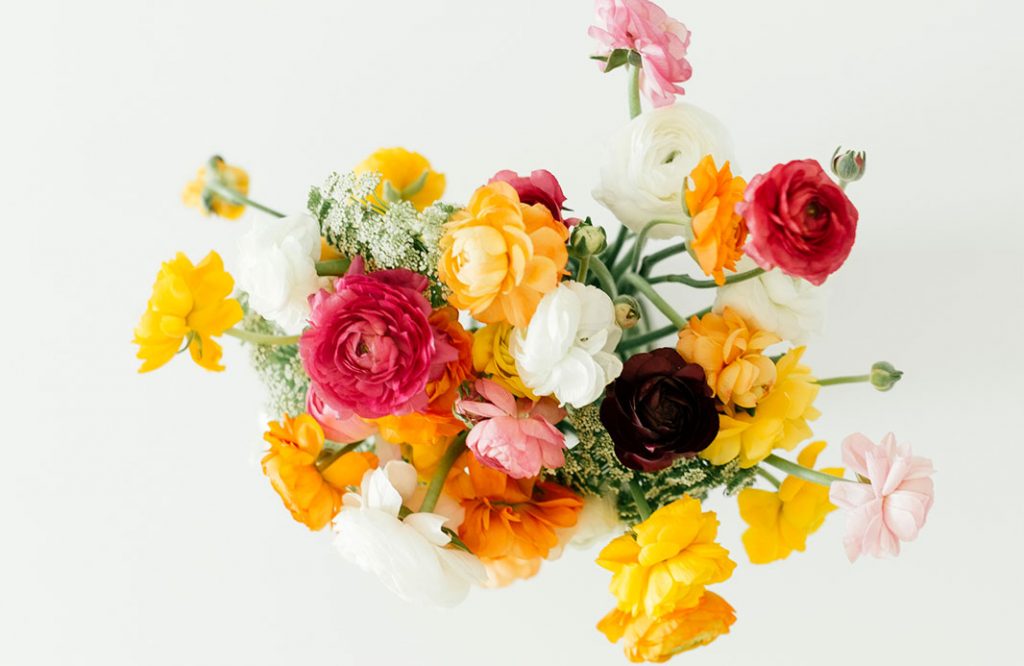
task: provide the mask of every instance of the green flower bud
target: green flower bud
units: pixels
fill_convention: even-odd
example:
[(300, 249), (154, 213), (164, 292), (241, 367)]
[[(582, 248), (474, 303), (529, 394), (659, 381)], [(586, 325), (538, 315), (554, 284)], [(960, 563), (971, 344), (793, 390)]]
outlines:
[(570, 239), (569, 250), (571, 255), (578, 258), (596, 255), (604, 251), (607, 246), (606, 232), (601, 228), (594, 226), (587, 221), (583, 221), (573, 231)]
[(842, 150), (841, 146), (836, 149), (833, 155), (831, 165), (832, 171), (843, 183), (854, 182), (862, 178), (865, 172), (866, 166), (866, 153), (862, 151)]
[(642, 317), (639, 303), (634, 297), (627, 295), (620, 295), (614, 299), (614, 306), (617, 325), (624, 330), (635, 327), (639, 322)]
[(878, 391), (888, 391), (901, 379), (903, 372), (897, 369), (890, 363), (882, 361), (872, 365), (870, 375), (870, 382)]

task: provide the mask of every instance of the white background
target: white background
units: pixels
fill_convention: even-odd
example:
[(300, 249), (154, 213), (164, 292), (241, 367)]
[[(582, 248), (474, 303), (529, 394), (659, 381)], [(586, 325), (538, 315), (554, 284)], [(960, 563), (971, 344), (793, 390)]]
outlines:
[[(235, 341), (225, 340), (228, 373), (209, 374), (181, 358), (153, 375), (139, 376), (130, 337), (160, 263), (181, 249), (197, 260), (216, 247), (233, 266), (236, 239), (258, 214), (237, 223), (203, 217), (179, 204), (180, 189), (213, 151), (250, 170), (253, 197), (286, 211), (303, 207), (308, 186), (383, 145), (420, 149), (449, 177), (448, 199), (460, 201), (498, 169), (548, 168), (560, 178), (574, 208), (607, 224), (611, 217), (590, 198), (603, 138), (626, 120), (625, 74), (600, 75), (589, 55), (590, 1), (416, 2), (135, 2), (4, 2), (0, 24), (0, 149), (3, 441), (0, 486), (0, 662), (7, 664), (619, 664), (623, 657), (593, 627), (612, 602), (593, 552), (570, 552), (532, 580), (502, 591), (475, 591), (465, 605), (446, 613), (409, 607), (335, 555), (327, 534), (312, 534), (290, 519), (259, 470), (262, 390)], [(687, 99), (717, 114), (732, 129), (742, 170), (748, 177), (780, 161), (813, 156), (824, 161), (838, 142), (869, 150), (869, 176), (849, 190), (862, 215), (857, 248), (844, 269), (832, 279), (828, 330), (805, 357), (821, 377), (863, 371), (875, 360), (889, 359), (908, 373), (889, 395), (859, 385), (823, 390), (816, 432), (833, 444), (824, 461), (838, 463), (838, 441), (857, 429), (877, 438), (890, 429), (935, 461), (938, 498), (926, 529), (898, 560), (847, 562), (841, 548), (842, 518), (835, 514), (802, 554), (763, 568), (746, 562), (733, 499), (715, 498), (724, 542), (741, 565), (720, 591), (739, 612), (732, 635), (676, 661), (696, 664), (1012, 663), (1019, 651), (1021, 548), (1022, 295), (1018, 251), (1024, 236), (1020, 204), (1022, 65), (1019, 12), (1011, 2), (773, 0), (744, 3), (664, 1), (694, 31)], [(678, 292), (681, 311), (705, 305), (695, 296)]]

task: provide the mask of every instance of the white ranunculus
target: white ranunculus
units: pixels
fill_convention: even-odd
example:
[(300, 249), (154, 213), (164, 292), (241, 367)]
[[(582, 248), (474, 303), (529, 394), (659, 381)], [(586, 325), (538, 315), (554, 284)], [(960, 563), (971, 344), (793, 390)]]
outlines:
[(275, 220), (255, 222), (239, 244), (239, 256), (238, 287), (249, 295), (249, 306), (263, 317), (274, 322), (290, 333), (299, 332), (304, 326), (310, 312), (308, 297), (320, 288), (324, 281), (317, 276), (315, 264), (320, 258), (321, 244), (319, 225), (306, 211)]
[[(648, 110), (632, 120), (613, 136), (609, 144), (600, 176), (600, 185), (591, 193), (625, 225), (636, 233), (651, 220), (688, 221), (682, 200), (685, 180), (703, 157), (712, 154), (719, 168), (725, 160), (733, 159), (731, 141), (725, 128), (714, 116), (691, 104), (680, 102), (674, 105)], [(666, 238), (683, 234), (684, 226), (660, 225), (650, 231), (650, 238)]]
[[(804, 344), (812, 336), (820, 332), (824, 321), (826, 298), (824, 288), (813, 285), (802, 279), (789, 276), (776, 268), (753, 278), (719, 287), (713, 310), (720, 313), (726, 306), (731, 308), (750, 320), (757, 326), (795, 344)], [(750, 259), (745, 257), (737, 266), (737, 272), (743, 272), (757, 267)]]
[(400, 519), (401, 507), (413, 501), (417, 487), (417, 472), (410, 464), (392, 460), (382, 469), (370, 470), (364, 475), (360, 491), (345, 493), (342, 507), (334, 521), (335, 545), (343, 557), (365, 570), (376, 574), (385, 585), (405, 600), (427, 606), (452, 607), (465, 599), (472, 584), (482, 584), (486, 579), (485, 569), (476, 556), (449, 546), (451, 539), (442, 529), (450, 519), (437, 513), (412, 513)]
[(603, 539), (609, 534), (616, 531), (621, 532), (624, 528), (618, 512), (614, 493), (609, 492), (598, 496), (589, 496), (585, 497), (583, 506), (571, 535), (569, 543), (575, 547), (586, 548)]
[(553, 395), (563, 404), (582, 407), (597, 399), (605, 387), (622, 372), (622, 363), (613, 352), (621, 338), (621, 330), (615, 323), (614, 306), (609, 296), (598, 288), (570, 281), (561, 284), (542, 298), (528, 326), (514, 331), (510, 347), (520, 378), (538, 396)]

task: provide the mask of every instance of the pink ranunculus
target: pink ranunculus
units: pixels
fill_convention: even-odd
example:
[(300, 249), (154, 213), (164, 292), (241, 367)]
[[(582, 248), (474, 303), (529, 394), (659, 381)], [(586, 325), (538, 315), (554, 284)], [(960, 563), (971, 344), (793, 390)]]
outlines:
[(365, 274), (363, 259), (356, 257), (347, 275), (336, 279), (334, 293), (323, 289), (310, 297), (311, 311), (309, 326), (304, 332), (300, 341), (301, 358), (317, 395), (344, 419), (353, 413), (368, 419), (419, 411), (427, 405), (425, 387), (431, 372), (436, 351), (435, 332), (429, 324), (430, 306), (423, 294), (428, 285), (427, 278), (406, 269), (384, 270)]
[(604, 48), (598, 55), (608, 56), (614, 49), (630, 49), (640, 53), (642, 61), (641, 90), (655, 107), (667, 106), (673, 103), (677, 94), (684, 94), (684, 89), (677, 84), (687, 81), (692, 76), (692, 67), (685, 57), (690, 40), (690, 33), (684, 24), (668, 16), (664, 10), (649, 0), (596, 0), (596, 14), (604, 26), (590, 26), (588, 34), (599, 41)]
[(374, 434), (377, 429), (375, 425), (362, 419), (354, 413), (350, 413), (348, 417), (344, 417), (338, 412), (325, 404), (311, 386), (307, 393), (306, 410), (321, 426), (327, 439), (339, 443), (346, 444), (360, 441)]
[(843, 191), (826, 173), (816, 160), (808, 159), (788, 162), (774, 167), (767, 173), (755, 176), (747, 186), (743, 202), (737, 204), (737, 212), (745, 219), (750, 234), (744, 250), (759, 266), (767, 270), (777, 267), (788, 275), (802, 278), (815, 285), (820, 285), (845, 262), (855, 242), (858, 218), (858, 211)]
[(580, 222), (579, 218), (563, 218), (563, 211), (566, 198), (556, 177), (547, 170), (539, 169), (531, 172), (529, 176), (521, 176), (513, 170), (502, 170), (495, 174), (489, 182), (501, 181), (510, 184), (517, 192), (521, 202), (528, 205), (541, 204), (548, 208), (554, 218), (562, 222), (568, 227), (572, 227)]
[(878, 446), (861, 433), (848, 436), (842, 444), (843, 461), (847, 469), (869, 481), (864, 483), (834, 482), (830, 488), (830, 502), (849, 511), (844, 542), (848, 556), (852, 562), (865, 553), (876, 557), (899, 554), (901, 541), (913, 541), (925, 523), (934, 498), (932, 475), (933, 467), (930, 459), (913, 456), (909, 446), (897, 444), (892, 433), (887, 434)]
[(481, 379), (474, 385), (479, 399), (461, 399), (455, 407), (460, 413), (475, 423), (467, 438), (467, 445), (481, 463), (517, 479), (534, 477), (545, 467), (554, 469), (564, 465), (565, 438), (555, 425), (565, 417), (565, 413), (552, 399), (544, 398), (536, 402), (526, 399), (517, 399), (507, 390), (491, 380)]

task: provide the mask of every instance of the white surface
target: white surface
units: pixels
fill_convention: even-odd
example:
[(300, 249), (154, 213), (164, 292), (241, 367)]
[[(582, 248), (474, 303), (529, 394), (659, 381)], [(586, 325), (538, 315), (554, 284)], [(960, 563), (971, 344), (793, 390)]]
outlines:
[[(590, 2), (377, 2), (8, 2), (0, 16), (2, 230), (4, 470), (0, 484), (0, 661), (6, 664), (620, 664), (621, 652), (592, 628), (612, 602), (592, 553), (571, 552), (530, 581), (501, 592), (479, 591), (454, 612), (425, 612), (405, 605), (335, 556), (326, 534), (313, 535), (291, 520), (259, 471), (261, 388), (234, 341), (226, 340), (228, 372), (215, 376), (181, 359), (153, 375), (138, 376), (130, 338), (160, 261), (183, 249), (196, 259), (215, 247), (231, 262), (243, 224), (205, 218), (179, 205), (179, 190), (214, 150), (250, 170), (254, 197), (288, 211), (303, 206), (308, 186), (384, 144), (417, 148), (449, 175), (449, 199), (460, 200), (498, 169), (548, 168), (558, 175), (576, 210), (609, 221), (590, 198), (601, 138), (626, 119), (625, 75), (601, 76), (589, 60)], [(824, 2), (820, 0), (731, 3), (666, 0), (665, 6), (694, 31), (688, 99), (718, 114), (732, 130), (745, 176), (792, 157), (828, 158), (837, 142), (869, 150), (869, 176), (850, 191), (861, 212), (859, 241), (851, 260), (833, 280), (827, 333), (805, 357), (822, 377), (864, 370), (874, 360), (890, 359), (908, 374), (889, 395), (854, 386), (824, 390), (816, 431), (834, 444), (826, 459), (835, 463), (840, 437), (858, 429), (876, 437), (891, 429), (936, 461), (938, 498), (927, 528), (897, 561), (845, 562), (838, 515), (810, 540), (809, 552), (765, 568), (747, 564), (733, 501), (720, 499), (722, 538), (741, 566), (720, 591), (739, 611), (732, 635), (676, 661), (693, 664), (777, 664), (1010, 663), (1017, 652), (1021, 596), (1020, 434), (1022, 294), (1019, 269), (1022, 64), (1019, 9), (1011, 2)]]

